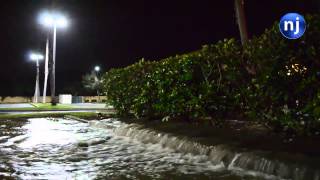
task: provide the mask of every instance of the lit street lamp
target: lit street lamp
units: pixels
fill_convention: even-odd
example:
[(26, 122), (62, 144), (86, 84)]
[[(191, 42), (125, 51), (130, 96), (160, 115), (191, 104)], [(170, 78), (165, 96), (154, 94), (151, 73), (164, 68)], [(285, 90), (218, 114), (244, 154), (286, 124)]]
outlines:
[(51, 73), (52, 71), (51, 78), (51, 93), (52, 103), (54, 104), (56, 103), (55, 94), (55, 73), (56, 55), (56, 38), (57, 28), (64, 28), (68, 26), (68, 22), (66, 18), (62, 14), (55, 12), (45, 12), (41, 14), (39, 20), (40, 24), (50, 28), (53, 28), (53, 53), (52, 66)]
[(94, 67), (95, 77), (95, 81), (98, 82), (99, 80), (99, 73), (101, 69), (100, 66), (96, 66)]
[(101, 71), (100, 70), (100, 67), (99, 66), (95, 66), (94, 70), (97, 72)]
[(99, 77), (98, 76), (101, 69), (100, 66), (95, 66), (94, 70), (95, 72), (95, 79), (97, 88), (98, 102), (100, 102), (100, 94), (99, 90), (100, 84), (101, 83)]
[(31, 60), (36, 62), (37, 71), (36, 78), (35, 90), (33, 102), (36, 103), (40, 102), (38, 101), (40, 96), (39, 80), (39, 71), (40, 73), (39, 66), (39, 60), (42, 60), (43, 58), (44, 57), (40, 54), (32, 53), (29, 55), (29, 57)]

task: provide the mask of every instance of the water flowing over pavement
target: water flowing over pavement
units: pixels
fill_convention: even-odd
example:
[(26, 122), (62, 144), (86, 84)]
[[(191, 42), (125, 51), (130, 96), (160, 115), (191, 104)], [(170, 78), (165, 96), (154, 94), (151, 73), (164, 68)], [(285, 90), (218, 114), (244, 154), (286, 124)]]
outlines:
[(319, 180), (319, 170), (311, 164), (304, 164), (285, 162), (265, 158), (258, 153), (240, 152), (233, 151), (222, 145), (213, 147), (203, 146), (187, 139), (153, 131), (134, 124), (126, 124), (114, 119), (108, 119), (100, 121), (92, 121), (85, 123), (73, 120), (42, 118), (34, 118), (26, 121), (12, 120), (3, 120), (0, 124), (0, 178), (27, 179), (184, 179), (206, 179), (235, 180), (242, 179), (246, 180), (275, 179), (293, 179), (298, 180), (302, 179)]

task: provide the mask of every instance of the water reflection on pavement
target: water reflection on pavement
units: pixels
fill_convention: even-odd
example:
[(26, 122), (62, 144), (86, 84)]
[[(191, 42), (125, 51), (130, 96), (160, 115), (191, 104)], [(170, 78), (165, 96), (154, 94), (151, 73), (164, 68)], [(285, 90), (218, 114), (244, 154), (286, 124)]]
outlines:
[[(33, 179), (220, 179), (226, 180), (249, 179), (261, 179), (256, 177), (237, 175), (230, 172), (224, 169), (222, 164), (214, 164), (204, 155), (195, 155), (178, 153), (171, 149), (161, 147), (161, 145), (154, 144), (142, 143), (127, 137), (116, 136), (111, 129), (104, 129), (91, 127), (86, 123), (82, 123), (72, 120), (40, 118), (36, 118), (25, 121), (11, 120), (3, 120), (0, 124), (0, 178)], [(121, 122), (114, 120), (109, 120), (109, 126), (118, 126)]]

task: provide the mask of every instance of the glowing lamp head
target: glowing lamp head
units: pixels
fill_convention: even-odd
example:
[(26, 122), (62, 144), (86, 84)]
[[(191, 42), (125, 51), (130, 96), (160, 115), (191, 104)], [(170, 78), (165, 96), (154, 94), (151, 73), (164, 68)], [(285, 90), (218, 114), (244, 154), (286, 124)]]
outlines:
[(43, 55), (35, 53), (30, 53), (29, 58), (31, 58), (29, 59), (33, 61), (42, 60), (44, 58)]
[(46, 12), (45, 12), (41, 14), (39, 18), (39, 23), (45, 26), (49, 27), (53, 25), (54, 23), (54, 21), (50, 13)]
[(51, 13), (47, 12), (43, 12), (39, 17), (39, 23), (47, 27), (52, 27), (54, 26), (60, 28), (64, 28), (68, 26), (68, 21), (66, 17), (61, 14), (60, 14), (56, 12)]
[(60, 18), (56, 20), (56, 23), (58, 27), (64, 28), (68, 26), (68, 22), (66, 18), (64, 17), (60, 17)]
[(97, 72), (98, 72), (102, 69), (98, 66), (95, 66), (94, 70)]

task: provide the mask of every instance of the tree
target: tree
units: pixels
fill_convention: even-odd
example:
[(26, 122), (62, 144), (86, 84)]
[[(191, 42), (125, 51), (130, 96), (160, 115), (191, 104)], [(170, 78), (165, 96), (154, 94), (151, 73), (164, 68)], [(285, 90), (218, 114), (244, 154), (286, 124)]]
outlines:
[(92, 73), (87, 74), (82, 77), (82, 83), (85, 89), (87, 89), (87, 90), (96, 92), (97, 95), (100, 96), (100, 94), (102, 86), (101, 80), (99, 79), (96, 73), (92, 72)]
[(248, 33), (247, 28), (245, 15), (244, 8), (244, 0), (235, 0), (235, 9), (236, 13), (237, 21), (239, 28), (241, 39), (242, 44), (245, 44), (248, 40)]

